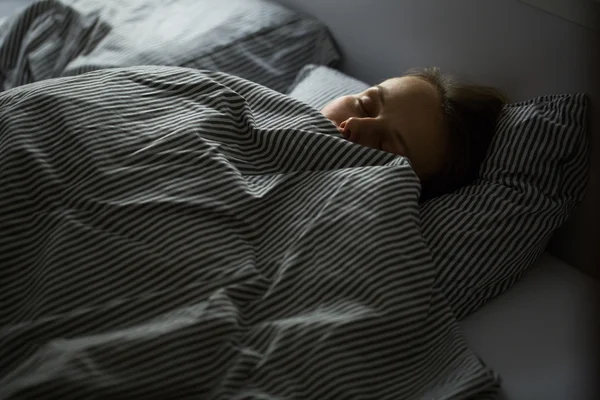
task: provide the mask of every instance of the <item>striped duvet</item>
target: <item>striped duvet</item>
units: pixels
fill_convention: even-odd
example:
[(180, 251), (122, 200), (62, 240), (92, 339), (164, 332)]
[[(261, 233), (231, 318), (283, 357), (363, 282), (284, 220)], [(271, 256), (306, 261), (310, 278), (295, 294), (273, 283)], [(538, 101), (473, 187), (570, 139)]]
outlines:
[(406, 159), (343, 141), (332, 124), (311, 107), (262, 86), (231, 75), (172, 67), (138, 67), (98, 71), (21, 86), (0, 95), (0, 399), (493, 399), (498, 391), (498, 379), (467, 346), (446, 301), (433, 286), (436, 270), (419, 228), (419, 183)]

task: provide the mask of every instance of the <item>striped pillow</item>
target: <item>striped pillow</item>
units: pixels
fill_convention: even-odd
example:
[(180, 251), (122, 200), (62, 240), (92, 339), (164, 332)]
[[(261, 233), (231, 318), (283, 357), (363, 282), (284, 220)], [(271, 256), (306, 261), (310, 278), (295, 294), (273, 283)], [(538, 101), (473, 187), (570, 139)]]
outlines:
[[(522, 276), (544, 250), (552, 234), (567, 218), (584, 196), (587, 176), (587, 148), (586, 129), (587, 97), (583, 94), (544, 96), (505, 106), (499, 120), (494, 138), (477, 180), (471, 185), (421, 204), (422, 232), (429, 245), (438, 268), (437, 281), (459, 319), (481, 307), (489, 299), (503, 292)], [(357, 85), (356, 80), (325, 67), (311, 66), (299, 73), (304, 80), (295, 84), (289, 95), (319, 108), (334, 98), (363, 90), (368, 84)]]
[(283, 6), (264, 0), (231, 0), (225, 1), (203, 0), (102, 0), (37, 0), (16, 15), (8, 19), (0, 30), (0, 89), (8, 90), (13, 87), (50, 78), (75, 75), (103, 68), (149, 65), (177, 66), (226, 72), (253, 81), (281, 92), (286, 91), (301, 68), (308, 63), (331, 65), (339, 61), (339, 55), (325, 26), (317, 20), (295, 12)]
[(584, 196), (587, 178), (587, 150), (586, 127), (587, 97), (583, 94), (549, 95), (505, 106), (501, 116), (487, 157), (481, 166), (479, 178), (474, 184), (447, 195), (429, 201), (421, 205), (422, 230), (439, 268), (438, 281), (459, 319), (477, 309), (491, 298), (503, 292), (522, 276), (544, 250), (552, 234), (568, 217)]

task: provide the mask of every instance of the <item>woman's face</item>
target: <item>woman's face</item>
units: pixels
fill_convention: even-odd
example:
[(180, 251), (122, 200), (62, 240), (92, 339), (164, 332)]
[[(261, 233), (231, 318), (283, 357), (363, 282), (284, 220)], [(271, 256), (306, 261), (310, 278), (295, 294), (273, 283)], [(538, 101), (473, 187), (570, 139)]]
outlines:
[(423, 182), (434, 177), (442, 169), (447, 156), (448, 140), (445, 130), (439, 94), (434, 86), (428, 82), (419, 78), (411, 76), (389, 79), (358, 94), (341, 97), (332, 101), (321, 110), (322, 114), (334, 123), (340, 132), (346, 139), (358, 144), (407, 157), (416, 173)]

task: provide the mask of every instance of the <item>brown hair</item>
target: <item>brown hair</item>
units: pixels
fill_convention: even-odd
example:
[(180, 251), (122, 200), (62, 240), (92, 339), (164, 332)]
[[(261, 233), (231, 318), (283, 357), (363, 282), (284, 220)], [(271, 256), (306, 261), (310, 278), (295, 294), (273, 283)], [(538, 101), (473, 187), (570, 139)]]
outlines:
[(451, 146), (444, 170), (433, 180), (423, 184), (421, 197), (422, 201), (451, 192), (474, 181), (477, 177), (480, 165), (483, 161), (493, 137), (497, 120), (506, 101), (505, 96), (495, 88), (460, 82), (447, 75), (441, 73), (438, 67), (411, 69), (404, 75), (421, 78), (435, 86), (441, 99), (442, 110), (447, 132), (450, 138)]

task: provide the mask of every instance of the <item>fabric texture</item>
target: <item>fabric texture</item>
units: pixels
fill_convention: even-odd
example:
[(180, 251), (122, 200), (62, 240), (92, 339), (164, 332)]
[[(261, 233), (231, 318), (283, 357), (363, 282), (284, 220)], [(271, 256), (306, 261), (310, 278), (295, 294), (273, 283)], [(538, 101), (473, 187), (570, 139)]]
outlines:
[(330, 68), (312, 64), (302, 68), (293, 84), (288, 91), (288, 96), (304, 102), (319, 110), (323, 108), (327, 103), (336, 98), (350, 94), (359, 93), (369, 88), (370, 85), (349, 76), (337, 70)]
[(498, 378), (467, 348), (456, 321), (442, 294), (434, 287), (435, 268), (419, 227), (419, 181), (405, 158), (355, 145), (343, 139), (329, 121), (309, 106), (260, 85), (227, 74), (168, 67), (141, 67), (103, 70), (30, 84), (0, 94), (0, 246), (0, 399), (163, 398), (349, 399), (353, 398), (404, 399), (493, 399), (498, 391)]
[[(505, 106), (500, 117), (493, 140), (476, 182), (453, 193), (433, 199), (420, 205), (422, 232), (430, 248), (438, 270), (436, 281), (459, 319), (478, 309), (488, 300), (506, 290), (523, 275), (545, 248), (552, 234), (568, 217), (584, 197), (587, 180), (588, 156), (587, 139), (587, 96), (581, 93), (543, 96)], [(318, 109), (336, 97), (359, 92), (364, 89), (356, 80), (330, 68), (313, 65), (305, 68), (298, 75), (303, 78), (301, 83), (296, 83), (289, 95)]]
[(21, 85), (50, 78), (73, 75), (104, 68), (150, 65), (180, 66), (226, 72), (251, 80), (282, 92), (288, 89), (300, 69), (308, 63), (334, 65), (339, 59), (339, 55), (324, 25), (317, 20), (301, 15), (275, 3), (262, 0), (232, 0), (224, 1), (202, 0), (102, 0), (42, 0), (35, 2), (5, 22), (0, 30), (0, 87), (5, 90)]

